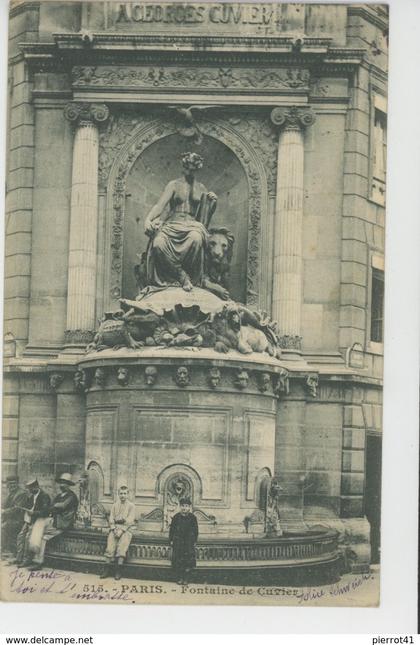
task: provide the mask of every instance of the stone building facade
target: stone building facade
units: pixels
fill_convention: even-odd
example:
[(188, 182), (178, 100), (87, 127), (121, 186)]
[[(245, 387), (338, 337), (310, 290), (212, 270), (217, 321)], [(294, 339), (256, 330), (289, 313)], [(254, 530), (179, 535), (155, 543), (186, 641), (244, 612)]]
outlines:
[[(379, 558), (380, 456), (382, 382), (387, 60), (387, 8), (381, 5), (95, 3), (96, 2), (14, 1), (10, 10), (5, 279), (5, 362), (2, 478), (18, 473), (22, 480), (35, 475), (49, 490), (57, 473), (71, 470), (78, 477), (89, 467), (98, 468), (98, 500), (106, 507), (114, 496), (116, 484), (127, 478), (136, 498), (140, 524), (160, 508), (171, 474), (184, 475), (194, 490), (204, 523), (214, 517), (232, 533), (259, 510), (264, 481), (275, 474), (286, 482), (305, 482), (289, 499), (302, 495), (303, 521), (339, 529), (362, 564)], [(166, 182), (175, 176), (178, 154), (192, 147), (204, 155), (203, 182), (220, 196), (214, 224), (227, 227), (236, 236), (231, 271), (231, 297), (270, 314), (279, 324), (284, 346), (280, 361), (232, 357), (225, 363), (207, 354), (174, 353), (163, 358), (146, 349), (142, 354), (84, 355), (84, 349), (105, 312), (117, 309), (120, 297), (136, 297), (133, 267), (146, 245), (142, 222)], [(147, 385), (145, 367), (156, 367), (160, 392)], [(221, 370), (216, 392), (209, 382), (210, 368)], [(179, 366), (189, 369), (187, 385), (176, 381)], [(263, 373), (270, 374), (270, 386), (265, 390)], [(274, 387), (283, 374), (283, 387)]]

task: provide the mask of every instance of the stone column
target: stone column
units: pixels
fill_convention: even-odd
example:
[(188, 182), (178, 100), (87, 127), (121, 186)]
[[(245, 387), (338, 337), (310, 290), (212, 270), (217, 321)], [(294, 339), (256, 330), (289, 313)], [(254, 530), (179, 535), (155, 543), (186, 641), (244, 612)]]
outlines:
[(295, 107), (285, 108), (277, 107), (271, 111), (271, 120), (279, 129), (277, 189), (274, 230), (274, 261), (272, 311), (273, 319), (277, 321), (285, 350), (300, 351), (301, 345), (301, 321), (303, 270), (302, 245), (304, 166), (304, 138), (303, 129), (314, 122), (314, 116), (310, 108), (299, 108)]
[(67, 345), (85, 346), (91, 338), (96, 325), (95, 314), (98, 202), (98, 125), (108, 119), (109, 111), (106, 105), (100, 104), (69, 103), (65, 109), (65, 117), (76, 125), (73, 152), (70, 228), (68, 268), (67, 317), (65, 339)]

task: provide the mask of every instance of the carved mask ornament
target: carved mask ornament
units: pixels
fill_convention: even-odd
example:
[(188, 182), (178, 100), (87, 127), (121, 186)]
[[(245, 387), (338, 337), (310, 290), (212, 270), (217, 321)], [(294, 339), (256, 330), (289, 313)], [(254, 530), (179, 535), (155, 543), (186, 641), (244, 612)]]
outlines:
[(258, 382), (258, 387), (261, 392), (266, 392), (270, 387), (271, 383), (271, 379), (270, 374), (266, 372), (261, 372), (263, 373), (259, 373), (257, 378)]
[(239, 370), (236, 376), (235, 382), (235, 386), (239, 389), (244, 389), (248, 386), (249, 382), (249, 376), (247, 371), (245, 370)]
[(221, 373), (219, 369), (217, 368), (212, 368), (209, 370), (208, 381), (211, 388), (216, 389), (219, 385), (221, 377)]
[(128, 368), (123, 367), (119, 367), (117, 373), (117, 380), (120, 385), (125, 386), (128, 384), (129, 379), (129, 375)]
[(106, 380), (106, 373), (104, 368), (98, 367), (95, 371), (94, 378), (95, 382), (98, 387), (104, 387)]
[(153, 387), (157, 380), (157, 374), (158, 376), (157, 368), (153, 366), (149, 366), (147, 367), (146, 367), (144, 376), (146, 385), (149, 387)]
[(88, 386), (88, 379), (86, 371), (82, 369), (78, 369), (75, 373), (73, 378), (74, 384), (76, 391), (83, 392), (87, 390)]
[(280, 396), (280, 395), (289, 393), (289, 374), (286, 369), (282, 368), (278, 374), (277, 373), (275, 384), (275, 388), (274, 388), (276, 396)]
[(52, 374), (49, 379), (49, 382), (50, 386), (53, 390), (57, 390), (57, 389), (61, 384), (64, 380), (64, 379), (63, 375), (59, 374)]
[(190, 376), (188, 368), (185, 366), (180, 366), (177, 370), (175, 376), (175, 380), (176, 384), (180, 387), (185, 387), (190, 384)]
[(307, 376), (306, 381), (306, 385), (308, 392), (311, 397), (316, 398), (317, 396), (317, 392), (319, 379), (317, 374), (311, 374)]

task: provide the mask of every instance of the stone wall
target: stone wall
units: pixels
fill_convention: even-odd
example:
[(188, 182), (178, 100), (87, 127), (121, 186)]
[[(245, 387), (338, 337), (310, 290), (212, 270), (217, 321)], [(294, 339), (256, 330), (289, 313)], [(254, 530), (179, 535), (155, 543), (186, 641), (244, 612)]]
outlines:
[[(52, 351), (63, 344), (66, 323), (70, 204), (71, 171), (73, 136), (70, 124), (64, 117), (62, 104), (55, 102), (48, 102), (36, 106), (35, 164), (34, 170), (31, 284), (31, 298), (29, 332), (29, 347), (38, 348), (45, 347), (45, 351)], [(51, 87), (59, 86), (60, 78), (54, 77), (48, 80)], [(39, 78), (36, 85), (40, 86)]]

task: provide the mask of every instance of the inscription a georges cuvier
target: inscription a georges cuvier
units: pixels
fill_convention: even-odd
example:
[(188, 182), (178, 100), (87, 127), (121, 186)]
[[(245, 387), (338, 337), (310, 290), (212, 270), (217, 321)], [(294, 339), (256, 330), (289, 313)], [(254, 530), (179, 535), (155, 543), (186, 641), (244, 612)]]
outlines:
[(279, 25), (281, 21), (280, 14), (281, 9), (279, 5), (267, 4), (242, 4), (238, 3), (232, 4), (225, 3), (221, 4), (192, 4), (188, 5), (177, 3), (173, 4), (119, 3), (116, 6), (115, 23), (120, 25), (126, 23), (149, 23), (196, 24), (206, 23), (213, 24), (229, 24), (233, 25), (246, 24), (269, 25)]

